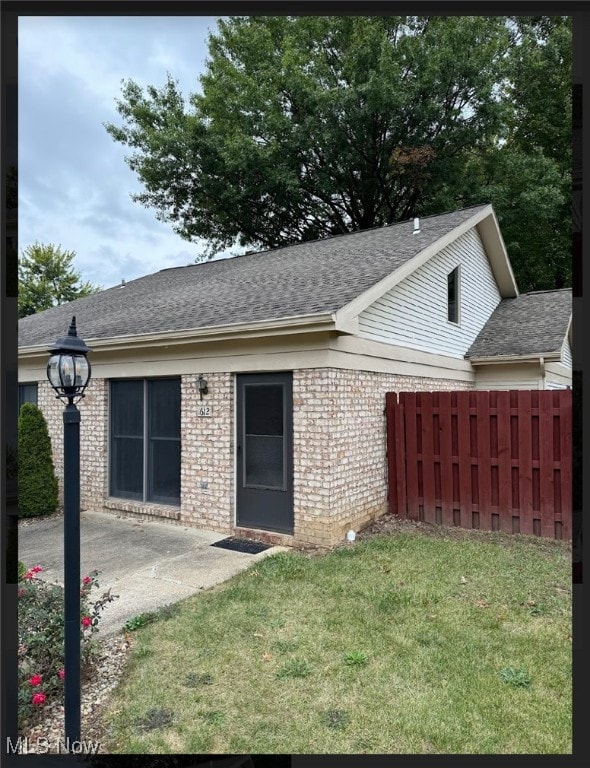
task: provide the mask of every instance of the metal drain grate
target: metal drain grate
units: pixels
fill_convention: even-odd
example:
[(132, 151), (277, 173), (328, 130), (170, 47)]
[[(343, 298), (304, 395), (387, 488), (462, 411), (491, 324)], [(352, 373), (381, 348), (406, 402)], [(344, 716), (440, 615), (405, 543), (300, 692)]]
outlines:
[(242, 538), (228, 537), (209, 545), (234, 551), (242, 552), (250, 554), (256, 554), (265, 550), (271, 547), (271, 545), (248, 539)]

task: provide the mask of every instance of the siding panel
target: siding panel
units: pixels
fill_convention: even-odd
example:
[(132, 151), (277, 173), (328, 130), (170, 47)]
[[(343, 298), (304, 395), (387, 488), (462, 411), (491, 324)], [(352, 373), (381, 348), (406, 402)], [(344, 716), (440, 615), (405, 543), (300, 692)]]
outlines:
[[(477, 230), (473, 228), (459, 238), (402, 281), (359, 315), (359, 335), (428, 352), (450, 355), (457, 358), (463, 358), (467, 350), (499, 302), (500, 295)], [(460, 266), (460, 321), (458, 325), (447, 322), (447, 276), (456, 266)]]

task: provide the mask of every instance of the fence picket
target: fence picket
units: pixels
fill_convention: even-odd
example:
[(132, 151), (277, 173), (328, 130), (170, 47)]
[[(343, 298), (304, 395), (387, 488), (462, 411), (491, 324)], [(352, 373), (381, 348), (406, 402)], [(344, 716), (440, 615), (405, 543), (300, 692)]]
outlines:
[(452, 425), (451, 392), (439, 392), (439, 435), (440, 451), (439, 455), (441, 484), (441, 499), (436, 501), (442, 507), (442, 523), (449, 526), (453, 525), (453, 463), (452, 440)]
[(539, 460), (541, 535), (545, 537), (555, 537), (554, 487), (554, 472), (553, 451), (554, 447), (553, 434), (553, 392), (549, 392), (550, 397), (540, 397), (539, 404)]
[(410, 392), (405, 393), (400, 393), (400, 401), (403, 402), (405, 413), (406, 461), (407, 514), (410, 519), (418, 519), (419, 515), (417, 457), (417, 430), (416, 407), (416, 393)]
[(571, 540), (572, 534), (572, 507), (573, 499), (572, 478), (573, 462), (572, 439), (572, 391), (560, 391), (560, 474), (562, 538)]
[(460, 512), (461, 527), (472, 528), (472, 511), (473, 507), (471, 483), (472, 479), (470, 441), (470, 392), (459, 391), (457, 395), (457, 410), (459, 465)]
[(432, 523), (436, 523), (435, 509), (434, 453), (433, 414), (432, 393), (420, 393), (420, 408), (422, 424), (422, 467), (423, 489), (423, 518), (425, 522)]
[(491, 530), (492, 526), (491, 517), (491, 475), (490, 452), (490, 420), (489, 391), (477, 391), (475, 395), (477, 413), (476, 417), (477, 427), (477, 455), (478, 477), (478, 495), (479, 527), (483, 530)]
[(510, 423), (510, 393), (506, 391), (498, 391), (497, 396), (498, 447), (498, 448), (499, 518), (499, 527), (500, 531), (512, 533), (513, 529), (512, 490), (511, 436)]

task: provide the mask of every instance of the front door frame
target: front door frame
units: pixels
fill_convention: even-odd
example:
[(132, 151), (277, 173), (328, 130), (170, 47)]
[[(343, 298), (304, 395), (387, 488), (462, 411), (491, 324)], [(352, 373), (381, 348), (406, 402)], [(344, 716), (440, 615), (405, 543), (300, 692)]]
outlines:
[[(234, 475), (235, 481), (235, 528), (266, 530), (272, 532), (292, 535), (294, 531), (293, 463), (293, 371), (288, 371), (269, 372), (236, 373), (235, 378)], [(285, 485), (284, 496), (281, 515), (282, 519), (274, 525), (264, 524), (265, 520), (240, 520), (240, 501), (243, 497), (240, 486), (243, 474), (244, 449), (245, 411), (244, 386), (248, 384), (278, 384), (283, 384), (284, 437)]]

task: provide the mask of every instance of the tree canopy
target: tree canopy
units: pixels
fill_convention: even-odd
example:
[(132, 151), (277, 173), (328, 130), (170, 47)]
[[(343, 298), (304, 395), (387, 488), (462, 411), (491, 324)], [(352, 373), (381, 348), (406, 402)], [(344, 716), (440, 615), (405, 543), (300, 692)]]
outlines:
[(101, 290), (100, 286), (95, 286), (88, 282), (82, 282), (80, 274), (73, 268), (72, 263), (76, 255), (74, 251), (62, 250), (61, 246), (35, 243), (23, 250), (18, 267), (18, 314), (20, 318), (81, 298)]
[(566, 17), (376, 17), (274, 16), (223, 18), (209, 40), (209, 57), (199, 93), (190, 94), (188, 105), (170, 73), (164, 86), (142, 88), (131, 80), (124, 81), (117, 105), (123, 124), (105, 124), (112, 138), (133, 150), (126, 160), (144, 187), (134, 199), (151, 208), (186, 240), (209, 242), (208, 255), (234, 244), (267, 248), (363, 229), (485, 202), (494, 203), (521, 290), (567, 285), (571, 278), (568, 220), (571, 116), (571, 24)]

